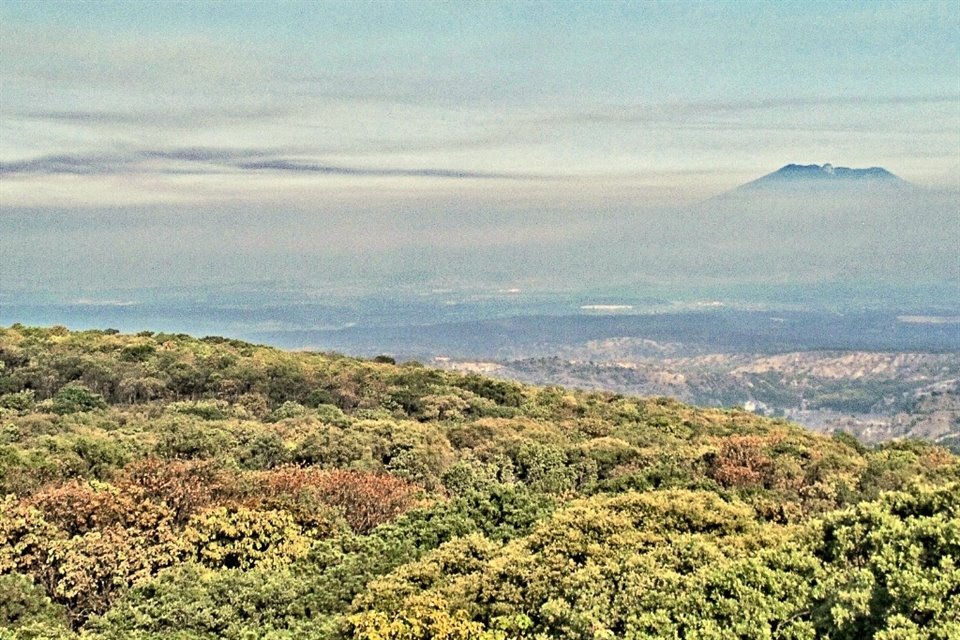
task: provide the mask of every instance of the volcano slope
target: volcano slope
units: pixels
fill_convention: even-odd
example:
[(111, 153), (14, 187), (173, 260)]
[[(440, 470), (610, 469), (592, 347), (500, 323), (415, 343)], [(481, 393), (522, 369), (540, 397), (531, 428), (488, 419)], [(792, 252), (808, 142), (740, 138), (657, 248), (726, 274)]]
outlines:
[(529, 386), (377, 359), (365, 361), (332, 354), (287, 352), (217, 337), (13, 327), (0, 332), (0, 638), (328, 639), (506, 638), (960, 638), (960, 461), (943, 448), (909, 439), (866, 449), (850, 436), (828, 437), (737, 410), (699, 409), (670, 400)]

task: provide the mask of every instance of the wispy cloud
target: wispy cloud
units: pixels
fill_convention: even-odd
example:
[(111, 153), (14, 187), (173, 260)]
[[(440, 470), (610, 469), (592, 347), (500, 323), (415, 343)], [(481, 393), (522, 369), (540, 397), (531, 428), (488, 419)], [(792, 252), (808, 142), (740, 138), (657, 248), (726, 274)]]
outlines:
[(123, 111), (119, 110), (43, 110), (23, 111), (7, 117), (20, 120), (97, 127), (132, 126), (140, 127), (147, 126), (155, 127), (195, 129), (200, 126), (210, 126), (223, 123), (264, 121), (266, 119), (287, 115), (287, 110), (276, 107), (263, 107), (246, 109), (182, 109), (155, 111), (144, 109)]
[(626, 105), (561, 114), (540, 120), (551, 123), (579, 123), (584, 124), (621, 123), (628, 124), (662, 122), (673, 122), (695, 116), (702, 116), (824, 107), (854, 107), (905, 106), (945, 104), (960, 104), (960, 94), (937, 94), (916, 96), (846, 96), (824, 97), (796, 97), (750, 101), (696, 101), (639, 105)]
[(425, 177), (448, 178), (489, 179), (526, 179), (547, 178), (547, 176), (538, 176), (527, 174), (494, 173), (470, 171), (428, 168), (422, 169), (398, 168), (370, 168), (335, 166), (312, 163), (283, 160), (266, 160), (262, 161), (245, 162), (237, 164), (238, 168), (253, 170), (268, 170), (288, 172), (384, 177)]
[(185, 173), (210, 174), (235, 173), (260, 173), (264, 172), (347, 176), (517, 180), (550, 179), (554, 176), (519, 173), (489, 172), (446, 168), (396, 167), (369, 167), (334, 165), (317, 162), (291, 159), (267, 150), (245, 149), (181, 148), (142, 150), (127, 154), (51, 155), (16, 162), (0, 162), (0, 175), (10, 176), (23, 175), (107, 175), (129, 173), (168, 175), (179, 175)]
[(41, 158), (24, 161), (4, 163), (0, 163), (0, 175), (33, 174), (68, 174), (83, 175), (103, 173), (105, 168), (112, 166), (108, 158), (91, 156), (82, 158), (78, 157), (61, 155), (54, 155)]
[(241, 158), (250, 157), (253, 152), (215, 150), (209, 149), (179, 149), (177, 150), (146, 150), (130, 154), (99, 154), (49, 155), (22, 161), (0, 162), (0, 175), (12, 176), (21, 175), (56, 175), (61, 174), (84, 175), (106, 175), (124, 173), (142, 173), (146, 172), (165, 173), (182, 173), (182, 167), (177, 168), (170, 166), (148, 167), (148, 161), (156, 159), (183, 162), (196, 165), (196, 171), (207, 173), (216, 173), (219, 164), (221, 173), (224, 166), (229, 167)]
[(189, 148), (143, 150), (136, 153), (134, 158), (171, 160), (204, 164), (216, 164), (232, 166), (236, 166), (239, 161), (245, 158), (256, 157), (261, 157), (269, 155), (269, 151), (251, 149)]

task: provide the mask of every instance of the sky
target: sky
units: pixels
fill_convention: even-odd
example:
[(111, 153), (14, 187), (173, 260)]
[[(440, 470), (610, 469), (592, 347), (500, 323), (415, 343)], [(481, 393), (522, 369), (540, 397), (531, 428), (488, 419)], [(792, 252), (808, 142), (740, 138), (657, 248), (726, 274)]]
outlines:
[(955, 185), (960, 177), (960, 12), (954, 2), (732, 2), (464, 3), (442, 2), (3, 2), (0, 6), (3, 196), (7, 203), (81, 202), (94, 204), (251, 196), (249, 190), (358, 186), (416, 184), (442, 189), (447, 181), (543, 182), (543, 178), (610, 184), (608, 188), (649, 187), (651, 198), (666, 186), (690, 191), (693, 198), (728, 188), (790, 162), (827, 162), (849, 166), (885, 166), (903, 177), (925, 185)]
[[(93, 283), (119, 277), (137, 261), (138, 243), (148, 238), (157, 256), (162, 243), (219, 242), (222, 254), (295, 247), (301, 254), (360, 255), (372, 244), (380, 249), (405, 246), (404, 233), (444, 246), (554, 245), (583, 231), (584, 216), (627, 216), (634, 210), (699, 202), (792, 162), (884, 167), (913, 183), (938, 190), (960, 188), (960, 9), (956, 2), (412, 2), (74, 2), (1, 0), (0, 5), (0, 225), (6, 229), (6, 259), (0, 256), (0, 287), (43, 286), (86, 269)], [(165, 264), (198, 259), (203, 245), (154, 261), (137, 283), (164, 275), (186, 276)], [(226, 265), (214, 262), (196, 278), (211, 278)], [(405, 215), (417, 220), (407, 227), (389, 222)], [(39, 264), (53, 249), (60, 254), (53, 264)], [(96, 228), (109, 229), (109, 240), (97, 240)], [(341, 253), (323, 254), (334, 243)]]

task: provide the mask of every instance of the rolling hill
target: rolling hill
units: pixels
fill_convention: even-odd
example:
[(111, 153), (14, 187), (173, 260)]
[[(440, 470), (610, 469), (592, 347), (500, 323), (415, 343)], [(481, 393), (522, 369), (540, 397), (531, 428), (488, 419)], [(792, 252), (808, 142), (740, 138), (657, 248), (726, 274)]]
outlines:
[(0, 590), (0, 638), (167, 639), (251, 638), (480, 639), (720, 637), (945, 638), (957, 631), (960, 595), (955, 564), (960, 526), (960, 461), (943, 448), (910, 439), (867, 449), (848, 435), (829, 437), (739, 410), (699, 409), (671, 400), (533, 386), (377, 359), (361, 360), (331, 354), (286, 352), (230, 339), (144, 332), (135, 335), (13, 325), (0, 335)]

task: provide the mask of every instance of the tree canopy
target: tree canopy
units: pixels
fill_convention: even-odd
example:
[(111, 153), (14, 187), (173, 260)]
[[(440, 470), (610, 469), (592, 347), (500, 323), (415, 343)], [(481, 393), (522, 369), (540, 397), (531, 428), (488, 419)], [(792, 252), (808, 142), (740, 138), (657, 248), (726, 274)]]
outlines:
[(912, 439), (867, 449), (847, 436), (824, 437), (787, 423), (736, 410), (698, 409), (671, 400), (531, 386), (378, 358), (368, 361), (322, 353), (292, 353), (218, 337), (14, 327), (0, 331), (0, 638), (289, 639), (792, 638), (945, 639), (960, 635), (960, 460), (945, 449)]

